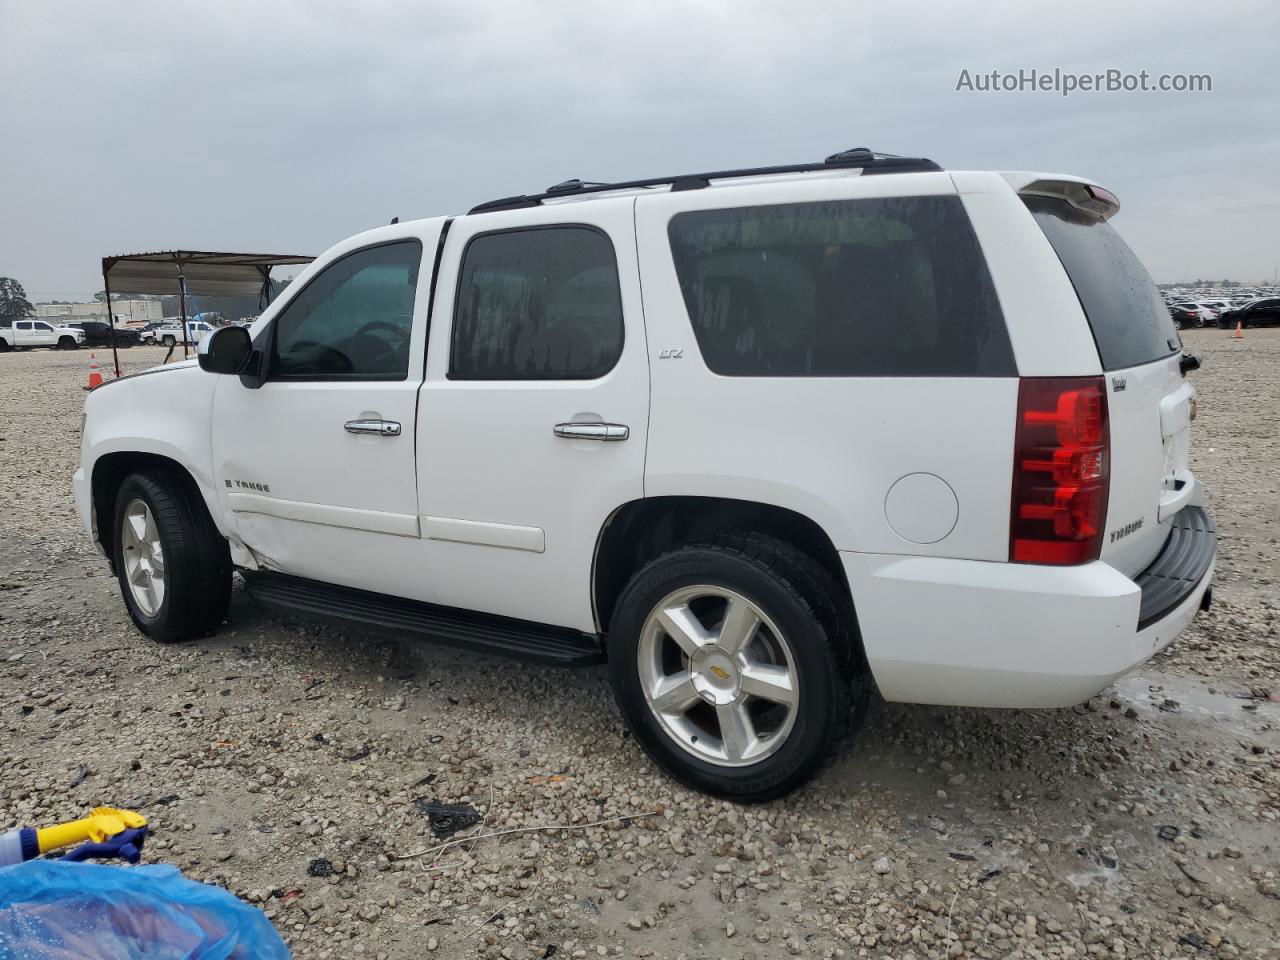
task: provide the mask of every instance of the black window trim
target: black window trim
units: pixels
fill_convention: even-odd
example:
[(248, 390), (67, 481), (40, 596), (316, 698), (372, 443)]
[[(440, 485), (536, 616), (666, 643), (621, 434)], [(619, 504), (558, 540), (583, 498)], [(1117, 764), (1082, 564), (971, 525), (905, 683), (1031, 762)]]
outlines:
[[(263, 383), (347, 382), (404, 382), (409, 380), (409, 366), (403, 376), (383, 374), (322, 374), (301, 376), (293, 375), (280, 375), (272, 369), (274, 365), (278, 323), (280, 318), (312, 285), (332, 268), (350, 257), (378, 248), (411, 242), (417, 245), (419, 258), (418, 279), (414, 286), (414, 311), (416, 315), (418, 291), (422, 278), (422, 260), (425, 250), (422, 240), (416, 236), (405, 236), (366, 245), (349, 251), (327, 263), (279, 307), (263, 334), (266, 374)], [(412, 322), (410, 332), (412, 338)]]
[[(602, 379), (616, 369), (625, 351), (627, 320), (622, 294), (621, 276), (616, 247), (608, 231), (594, 224), (568, 221), (562, 222), (533, 224), (485, 231), (474, 234), (468, 238), (459, 259), (450, 314), (449, 357), (445, 380), (461, 382), (533, 382), (588, 381)], [(539, 375), (516, 377), (501, 375), (474, 375), (464, 376), (455, 374), (458, 332), (458, 308), (466, 260), (471, 244), (482, 238), (503, 234), (565, 228), (587, 229), (604, 237), (612, 254), (619, 313), (622, 321), (620, 338), (616, 354), (609, 366), (597, 372), (571, 375)]]

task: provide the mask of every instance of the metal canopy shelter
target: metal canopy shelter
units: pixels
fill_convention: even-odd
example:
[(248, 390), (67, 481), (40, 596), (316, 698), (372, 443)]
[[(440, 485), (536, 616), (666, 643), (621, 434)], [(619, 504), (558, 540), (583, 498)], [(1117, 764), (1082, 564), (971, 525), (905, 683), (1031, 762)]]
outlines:
[[(186, 299), (187, 294), (206, 296), (258, 296), (264, 305), (270, 294), (271, 271), (274, 267), (309, 264), (315, 258), (310, 256), (174, 250), (103, 257), (102, 267), (110, 327), (115, 330), (115, 321), (111, 303), (111, 293), (158, 295), (177, 295), (180, 299), (184, 357), (189, 354)], [(116, 377), (120, 376), (119, 359), (113, 336), (113, 355)]]

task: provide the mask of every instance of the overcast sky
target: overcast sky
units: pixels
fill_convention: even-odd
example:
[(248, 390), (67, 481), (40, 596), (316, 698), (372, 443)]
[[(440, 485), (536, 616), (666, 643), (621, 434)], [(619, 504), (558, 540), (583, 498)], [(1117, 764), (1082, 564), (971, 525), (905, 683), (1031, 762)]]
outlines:
[[(541, 188), (567, 178), (621, 179), (694, 170), (813, 160), (851, 146), (929, 157), (952, 169), (1023, 169), (1079, 173), (1113, 189), (1123, 204), (1115, 223), (1160, 281), (1203, 277), (1269, 280), (1280, 265), (1280, 3), (1058, 3), (1038, 13), (1029, 3), (904, 4), (780, 2), (426, 2), (0, 0), (0, 275), (16, 276), (34, 300), (88, 295), (101, 288), (99, 261), (104, 254), (179, 247), (316, 254), (351, 233), (391, 220), (462, 211), (483, 199)], [(959, 74), (1056, 68), (1077, 72), (1209, 73), (1212, 93), (957, 93)]]

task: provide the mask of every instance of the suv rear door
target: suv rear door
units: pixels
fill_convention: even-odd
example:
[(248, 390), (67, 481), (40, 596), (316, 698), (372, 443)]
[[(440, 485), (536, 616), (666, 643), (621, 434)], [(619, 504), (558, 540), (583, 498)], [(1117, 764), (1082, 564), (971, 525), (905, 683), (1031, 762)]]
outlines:
[(605, 520), (623, 503), (642, 497), (649, 400), (649, 377), (636, 257), (632, 198), (610, 198), (467, 216), (454, 220), (442, 252), (432, 316), (426, 378), (418, 407), (418, 485), (424, 551), (441, 604), (594, 631), (591, 591), (594, 548)]
[(1172, 319), (1147, 271), (1109, 222), (1075, 209), (1064, 199), (1027, 195), (1023, 200), (1057, 254), (1074, 287), (1096, 343), (1106, 385), (1110, 427), (1110, 492), (1101, 559), (1130, 576), (1147, 567), (1166, 542), (1172, 517), (1195, 498), (1198, 485), (1189, 468), (1190, 421), (1195, 390), (1180, 370), (1181, 343)]

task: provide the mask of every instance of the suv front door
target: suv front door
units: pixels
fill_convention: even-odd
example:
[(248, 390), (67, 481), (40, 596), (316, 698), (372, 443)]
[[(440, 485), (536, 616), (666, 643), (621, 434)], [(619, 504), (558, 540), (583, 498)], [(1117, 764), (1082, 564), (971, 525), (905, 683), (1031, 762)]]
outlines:
[(591, 598), (593, 552), (603, 524), (620, 505), (642, 497), (649, 396), (648, 361), (635, 250), (633, 197), (468, 216), (454, 222), (442, 255), (418, 425), (418, 478), (423, 547), (440, 603), (590, 631), (595, 629)]
[(429, 601), (432, 593), (421, 565), (413, 437), (417, 392), (422, 380), (427, 283), (419, 283), (423, 249), (434, 252), (440, 220), (383, 231), (377, 243), (364, 238), (336, 251), (318, 271), (294, 283), (302, 286), (256, 334), (255, 341), (269, 357), (265, 383), (253, 390), (233, 377), (220, 377), (214, 402), (213, 451), (215, 482), (235, 537), (254, 552), (259, 566), (307, 578)]

